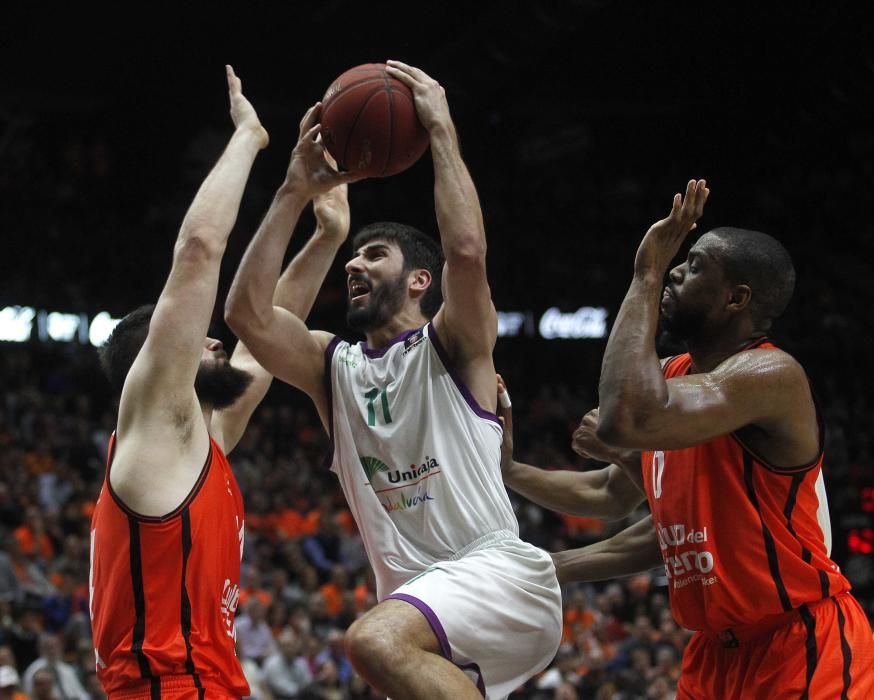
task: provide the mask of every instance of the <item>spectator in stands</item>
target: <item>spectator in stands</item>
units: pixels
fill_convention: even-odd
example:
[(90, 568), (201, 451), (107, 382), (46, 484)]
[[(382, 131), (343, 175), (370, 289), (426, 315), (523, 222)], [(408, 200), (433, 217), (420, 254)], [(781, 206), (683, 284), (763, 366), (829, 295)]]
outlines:
[(45, 633), (40, 637), (39, 646), (40, 655), (34, 662), (29, 665), (24, 674), (23, 683), (26, 692), (35, 697), (40, 693), (45, 692), (39, 686), (38, 675), (47, 674), (51, 682), (53, 693), (61, 700), (90, 700), (90, 697), (82, 685), (75, 668), (62, 660), (63, 647), (60, 635)]
[(29, 506), (26, 511), (24, 524), (14, 530), (14, 536), (18, 543), (22, 554), (44, 564), (50, 561), (54, 555), (54, 546), (47, 532), (43, 514), (38, 506)]
[(0, 667), (0, 700), (27, 700), (27, 696), (21, 691), (19, 674), (13, 665), (4, 665)]
[(288, 700), (299, 697), (304, 690), (313, 682), (313, 675), (307, 663), (301, 656), (301, 645), (299, 636), (292, 627), (288, 626), (283, 629), (278, 638), (279, 649), (267, 658), (263, 665), (263, 673), (265, 682), (276, 700)]
[(29, 694), (32, 700), (65, 700), (58, 692), (52, 674), (47, 668), (43, 668), (36, 671), (33, 675), (31, 684), (32, 688)]
[(241, 658), (254, 660), (260, 664), (268, 656), (274, 653), (276, 649), (276, 643), (269, 625), (266, 620), (266, 608), (259, 596), (251, 596), (245, 605), (245, 613), (236, 619), (237, 644)]
[(346, 685), (351, 679), (354, 673), (351, 663), (346, 655), (344, 645), (344, 632), (336, 628), (330, 629), (326, 637), (327, 646), (320, 654), (316, 656), (316, 662), (319, 667), (329, 660), (333, 663), (340, 683)]

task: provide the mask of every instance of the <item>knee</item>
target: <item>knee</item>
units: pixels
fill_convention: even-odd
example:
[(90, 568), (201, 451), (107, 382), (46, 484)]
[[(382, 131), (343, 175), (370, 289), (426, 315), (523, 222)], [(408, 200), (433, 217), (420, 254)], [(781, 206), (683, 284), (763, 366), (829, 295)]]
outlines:
[(392, 650), (394, 646), (390, 631), (380, 624), (373, 623), (365, 617), (357, 620), (349, 627), (344, 636), (344, 643), (346, 654), (355, 669), (366, 678), (374, 674), (381, 674), (391, 662)]

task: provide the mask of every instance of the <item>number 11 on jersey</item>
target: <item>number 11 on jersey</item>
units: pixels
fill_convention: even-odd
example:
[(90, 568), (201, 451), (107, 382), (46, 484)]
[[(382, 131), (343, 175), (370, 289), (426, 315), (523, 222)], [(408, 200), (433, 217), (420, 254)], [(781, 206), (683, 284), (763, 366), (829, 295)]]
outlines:
[(388, 403), (386, 387), (381, 389), (373, 388), (366, 392), (364, 396), (367, 401), (368, 426), (376, 426), (376, 410), (375, 403), (378, 397), (380, 400), (382, 416), (384, 424), (388, 424), (392, 423), (392, 419)]

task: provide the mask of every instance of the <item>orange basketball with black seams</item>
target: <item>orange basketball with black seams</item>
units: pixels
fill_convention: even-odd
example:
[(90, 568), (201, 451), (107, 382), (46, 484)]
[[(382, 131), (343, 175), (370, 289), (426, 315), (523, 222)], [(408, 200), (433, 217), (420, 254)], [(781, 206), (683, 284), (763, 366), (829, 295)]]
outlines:
[(429, 135), (418, 119), (411, 89), (385, 72), (385, 64), (373, 63), (353, 67), (334, 80), (322, 99), (321, 134), (326, 147), (341, 169), (370, 177), (385, 177), (399, 173), (408, 168), (420, 158), (429, 145)]

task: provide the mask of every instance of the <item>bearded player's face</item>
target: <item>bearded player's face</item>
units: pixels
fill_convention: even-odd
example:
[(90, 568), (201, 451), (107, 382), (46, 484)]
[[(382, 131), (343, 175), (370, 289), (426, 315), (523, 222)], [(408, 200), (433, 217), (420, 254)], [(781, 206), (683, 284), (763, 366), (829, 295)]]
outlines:
[(365, 333), (379, 328), (389, 322), (402, 308), (407, 294), (407, 275), (404, 270), (403, 256), (398, 246), (392, 243), (374, 239), (361, 247), (346, 265), (348, 298), (347, 323), (353, 329)]
[(686, 261), (670, 270), (668, 283), (663, 291), (660, 306), (660, 321), (663, 329), (680, 340), (687, 340), (704, 334), (719, 324), (718, 311), (730, 293), (730, 288), (718, 263), (718, 250), (705, 235), (690, 250)]
[(231, 365), (227, 354), (224, 350), (220, 341), (207, 337), (195, 380), (194, 388), (200, 402), (216, 410), (220, 410), (231, 405), (244, 394), (254, 377), (250, 374)]

